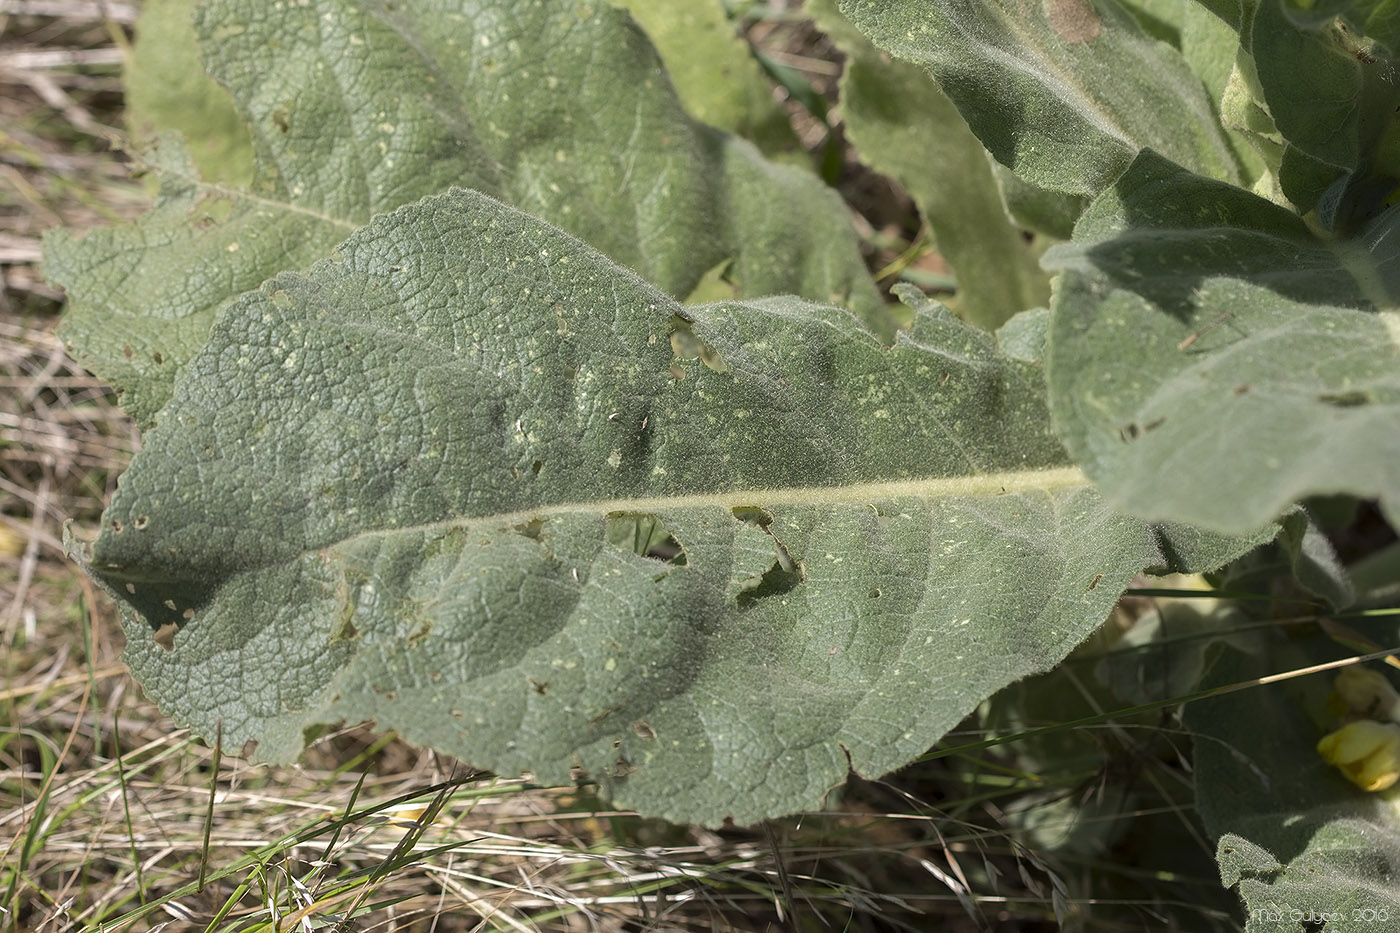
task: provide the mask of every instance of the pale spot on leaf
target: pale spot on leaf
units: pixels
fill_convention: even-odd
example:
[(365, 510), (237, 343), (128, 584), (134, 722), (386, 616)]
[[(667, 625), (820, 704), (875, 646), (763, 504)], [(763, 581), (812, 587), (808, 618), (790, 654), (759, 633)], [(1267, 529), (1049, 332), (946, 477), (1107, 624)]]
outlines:
[(1071, 44), (1087, 42), (1098, 37), (1102, 31), (1102, 23), (1090, 0), (1046, 0), (1046, 14), (1055, 33)]

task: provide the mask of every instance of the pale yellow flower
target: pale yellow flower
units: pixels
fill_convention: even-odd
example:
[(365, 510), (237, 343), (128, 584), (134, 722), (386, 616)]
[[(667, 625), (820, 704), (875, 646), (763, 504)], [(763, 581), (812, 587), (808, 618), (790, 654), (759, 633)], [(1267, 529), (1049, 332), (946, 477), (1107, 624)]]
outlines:
[(1387, 677), (1377, 671), (1354, 664), (1341, 670), (1334, 681), (1335, 694), (1342, 703), (1347, 713), (1383, 721), (1387, 720), (1400, 722), (1400, 695)]
[(1393, 723), (1383, 723), (1368, 719), (1349, 723), (1338, 730), (1323, 737), (1317, 744), (1317, 751), (1328, 763), (1336, 766), (1356, 785), (1367, 791), (1379, 791), (1390, 787), (1400, 780), (1400, 725)]

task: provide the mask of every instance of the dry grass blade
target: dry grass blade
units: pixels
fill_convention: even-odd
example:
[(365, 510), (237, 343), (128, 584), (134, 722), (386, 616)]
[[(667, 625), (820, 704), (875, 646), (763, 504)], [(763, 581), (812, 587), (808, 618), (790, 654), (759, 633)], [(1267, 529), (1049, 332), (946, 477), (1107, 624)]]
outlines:
[(64, 20), (71, 20), (84, 23), (105, 20), (110, 22), (128, 24), (135, 21), (137, 12), (136, 4), (95, 0), (0, 0), (0, 14), (20, 16), (47, 17)]

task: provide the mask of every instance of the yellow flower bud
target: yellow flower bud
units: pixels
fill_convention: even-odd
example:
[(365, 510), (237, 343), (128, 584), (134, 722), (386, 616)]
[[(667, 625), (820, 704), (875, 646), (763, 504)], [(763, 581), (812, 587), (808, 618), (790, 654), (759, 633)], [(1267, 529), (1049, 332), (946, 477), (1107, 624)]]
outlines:
[(1372, 669), (1354, 665), (1342, 669), (1336, 677), (1334, 687), (1336, 695), (1345, 705), (1345, 709), (1352, 714), (1379, 720), (1400, 721), (1400, 694), (1384, 675)]
[(1400, 725), (1369, 720), (1360, 720), (1346, 725), (1322, 738), (1317, 745), (1317, 750), (1324, 760), (1338, 767), (1353, 783), (1367, 791), (1385, 790), (1400, 780)]

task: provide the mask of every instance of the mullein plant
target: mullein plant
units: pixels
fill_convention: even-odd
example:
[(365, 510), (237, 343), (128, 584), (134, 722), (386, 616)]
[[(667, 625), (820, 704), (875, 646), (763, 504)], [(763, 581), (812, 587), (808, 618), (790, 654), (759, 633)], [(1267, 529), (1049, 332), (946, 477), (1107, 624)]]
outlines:
[[(747, 824), (823, 805), (851, 772), (876, 776), (914, 761), (1001, 688), (1054, 667), (1097, 629), (1141, 570), (1214, 573), (1266, 544), (1331, 612), (1367, 603), (1301, 502), (1325, 495), (1377, 501), (1381, 518), (1400, 528), (1400, 262), (1396, 262), (1400, 33), (1381, 0), (1162, 3), (1146, 0), (808, 0), (806, 8), (848, 55), (840, 108), (852, 142), (906, 184), (958, 280), (949, 307), (903, 283), (892, 307), (868, 272), (845, 205), (816, 175), (695, 118), (675, 89), (693, 42), (667, 52), (616, 6), (579, 0), (265, 3), (255, 0), (159, 3), (182, 38), (166, 41), (145, 11), (128, 84), (142, 87), (142, 57), (187, 53), (189, 83), (148, 80), (179, 98), (151, 108), (155, 146), (142, 157), (162, 190), (156, 208), (131, 227), (49, 236), (46, 273), (70, 291), (66, 337), (81, 361), (117, 386), (144, 439), (92, 542), (69, 539), (70, 553), (121, 607), (131, 672), (181, 725), (282, 762), (337, 723), (367, 721), (482, 768), (565, 784), (586, 773), (615, 804), (679, 822)], [(1400, 912), (1400, 824), (1392, 807), (1338, 782), (1314, 756), (1315, 725), (1263, 688), (1187, 703), (1198, 809), (1228, 885), (1255, 911)], [(1202, 684), (1222, 687), (1336, 659), (1337, 643), (1233, 626)], [(1365, 704), (1325, 750), (1379, 787), (1400, 731)], [(1376, 643), (1400, 643), (1389, 617), (1367, 630)]]

